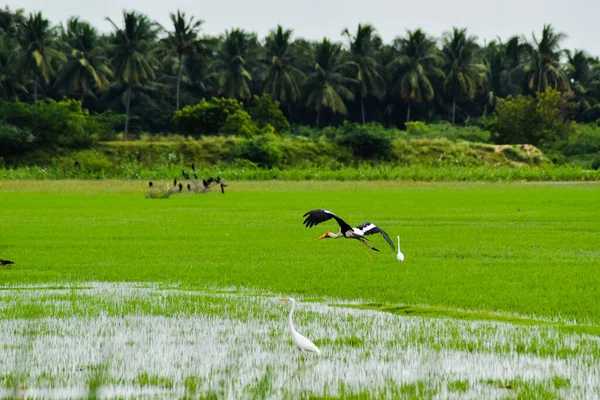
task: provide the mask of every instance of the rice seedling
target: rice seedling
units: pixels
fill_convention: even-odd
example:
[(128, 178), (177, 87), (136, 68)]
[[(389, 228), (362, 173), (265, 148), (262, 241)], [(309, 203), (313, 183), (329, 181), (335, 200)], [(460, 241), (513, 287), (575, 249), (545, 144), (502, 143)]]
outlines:
[[(296, 318), (297, 326), (311, 335), (322, 351), (321, 356), (305, 357), (293, 348), (286, 327), (287, 308), (273, 295), (265, 296), (246, 291), (189, 291), (161, 288), (158, 284), (126, 284), (90, 283), (87, 288), (67, 289), (29, 286), (27, 290), (6, 287), (0, 293), (0, 335), (5, 339), (0, 351), (0, 371), (15, 371), (17, 357), (23, 358), (28, 371), (22, 390), (30, 397), (87, 397), (91, 386), (98, 397), (109, 398), (159, 396), (294, 398), (300, 397), (331, 398), (356, 395), (370, 398), (393, 397), (468, 397), (503, 398), (507, 396), (552, 396), (588, 398), (600, 396), (600, 339), (595, 336), (563, 333), (552, 326), (540, 325), (521, 326), (508, 323), (400, 316), (389, 313), (328, 305), (324, 302), (301, 302)], [(17, 305), (38, 308), (38, 317), (24, 318), (15, 310)], [(0, 396), (8, 396), (11, 392), (5, 373), (0, 379)], [(24, 350), (23, 337), (33, 332), (29, 351)]]

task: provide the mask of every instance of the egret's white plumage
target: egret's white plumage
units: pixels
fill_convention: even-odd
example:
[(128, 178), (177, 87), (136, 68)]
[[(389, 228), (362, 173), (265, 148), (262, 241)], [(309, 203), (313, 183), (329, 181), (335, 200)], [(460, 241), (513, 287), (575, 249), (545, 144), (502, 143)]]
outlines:
[(289, 315), (289, 328), (293, 344), (300, 350), (304, 352), (306, 351), (313, 352), (317, 354), (322, 354), (318, 348), (314, 343), (294, 329), (293, 320), (293, 316), (295, 308), (296, 303), (293, 298), (282, 298), (281, 301), (291, 303), (291, 309)]
[(397, 260), (400, 261), (404, 261), (404, 256), (402, 252), (400, 250), (400, 236), (397, 236), (398, 240), (398, 247)]

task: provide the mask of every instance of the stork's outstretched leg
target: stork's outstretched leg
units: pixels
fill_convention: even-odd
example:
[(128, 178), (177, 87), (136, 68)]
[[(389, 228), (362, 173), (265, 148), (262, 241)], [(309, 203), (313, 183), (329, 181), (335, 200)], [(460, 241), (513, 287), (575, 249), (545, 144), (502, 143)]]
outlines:
[(378, 252), (380, 251), (376, 248), (372, 246), (363, 239), (365, 238), (357, 238), (357, 240), (358, 240), (365, 245), (371, 249)]

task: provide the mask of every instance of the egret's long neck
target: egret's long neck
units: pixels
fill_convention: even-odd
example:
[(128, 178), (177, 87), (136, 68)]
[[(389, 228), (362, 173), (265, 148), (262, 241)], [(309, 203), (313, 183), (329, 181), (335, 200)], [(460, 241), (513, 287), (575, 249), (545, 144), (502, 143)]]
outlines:
[(399, 236), (397, 237), (398, 241), (398, 249), (400, 252), (400, 237)]
[(295, 308), (295, 302), (292, 302), (291, 305), (291, 309), (289, 315), (289, 328), (292, 333), (294, 331), (293, 320), (293, 316)]

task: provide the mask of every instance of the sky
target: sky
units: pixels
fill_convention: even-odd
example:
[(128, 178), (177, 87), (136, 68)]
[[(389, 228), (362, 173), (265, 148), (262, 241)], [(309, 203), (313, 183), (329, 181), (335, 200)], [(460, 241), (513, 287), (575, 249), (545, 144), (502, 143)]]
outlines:
[(497, 37), (505, 39), (513, 35), (524, 35), (530, 40), (533, 31), (539, 37), (544, 24), (551, 24), (559, 31), (566, 33), (568, 37), (563, 43), (563, 49), (583, 49), (594, 56), (600, 56), (600, 25), (597, 21), (600, 14), (600, 0), (505, 0), (501, 1), (493, 0), (367, 0), (305, 0), (301, 1), (271, 0), (176, 0), (164, 1), (142, 0), (109, 0), (93, 1), (71, 0), (3, 0), (11, 9), (24, 8), (27, 12), (40, 11), (55, 24), (66, 21), (70, 16), (78, 16), (103, 32), (109, 31), (112, 26), (104, 18), (109, 17), (119, 25), (123, 10), (142, 12), (168, 29), (170, 25), (169, 13), (180, 9), (188, 15), (204, 21), (203, 32), (212, 35), (219, 35), (232, 28), (240, 28), (258, 33), (261, 39), (279, 24), (288, 29), (293, 29), (295, 36), (316, 41), (326, 37), (336, 41), (344, 41), (340, 33), (345, 27), (354, 32), (358, 24), (371, 23), (385, 42), (390, 42), (397, 36), (404, 36), (407, 30), (421, 28), (427, 33), (435, 37), (439, 37), (454, 26), (467, 28), (469, 33), (477, 36), (481, 44)]

